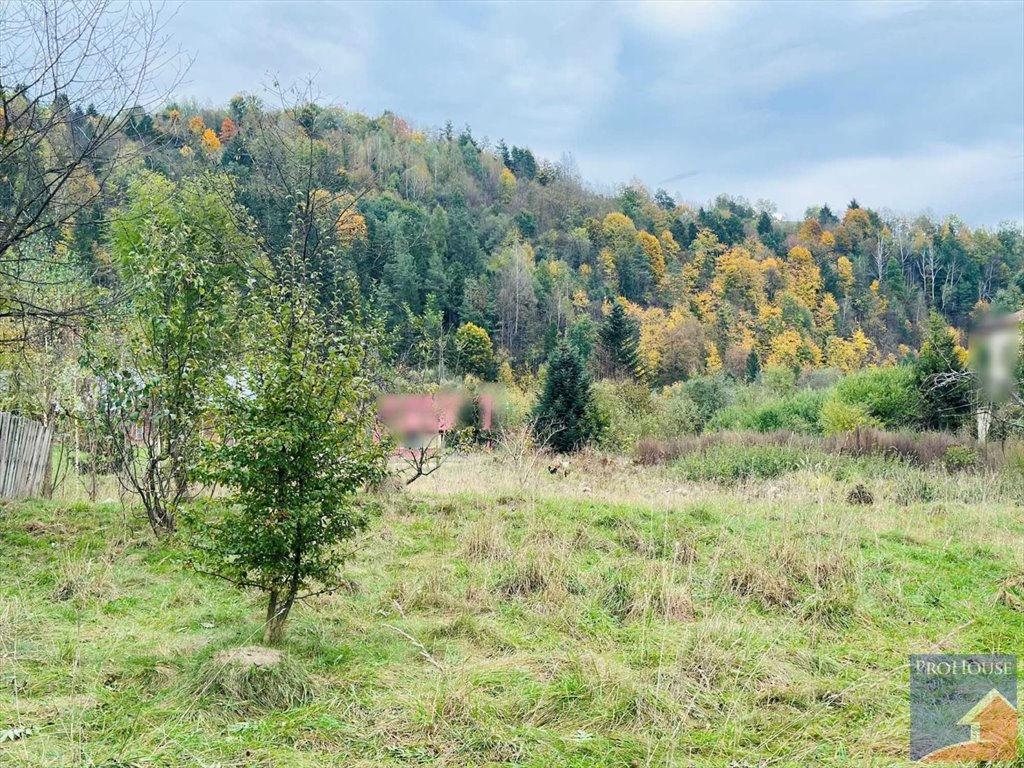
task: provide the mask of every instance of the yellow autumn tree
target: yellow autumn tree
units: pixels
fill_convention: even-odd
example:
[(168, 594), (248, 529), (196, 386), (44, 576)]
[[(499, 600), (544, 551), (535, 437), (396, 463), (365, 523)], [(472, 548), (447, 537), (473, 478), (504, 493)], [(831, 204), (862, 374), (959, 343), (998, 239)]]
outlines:
[(207, 128), (202, 132), (201, 143), (205, 151), (212, 153), (218, 151), (221, 147), (221, 142), (220, 140), (212, 129)]
[(615, 257), (611, 249), (606, 247), (601, 249), (598, 255), (598, 260), (601, 270), (602, 276), (606, 284), (610, 287), (617, 287), (617, 274)]
[(604, 236), (612, 248), (617, 250), (631, 246), (636, 242), (637, 231), (632, 219), (620, 212), (614, 211), (606, 215), (602, 223), (602, 228)]
[(782, 366), (794, 369), (807, 365), (816, 365), (820, 363), (821, 355), (820, 349), (812, 342), (806, 341), (796, 330), (788, 329), (773, 337), (769, 343), (769, 353), (765, 364), (772, 366)]
[(805, 306), (813, 310), (817, 304), (817, 295), (823, 284), (820, 270), (811, 253), (807, 248), (797, 246), (790, 250), (787, 260), (787, 283), (789, 291)]
[(659, 238), (666, 263), (674, 261), (678, 259), (681, 253), (681, 248), (675, 239), (671, 231), (665, 229), (661, 234)]
[(837, 272), (839, 285), (844, 297), (849, 297), (852, 293), (854, 287), (855, 281), (852, 261), (845, 256), (840, 256), (837, 261)]
[(708, 342), (707, 349), (707, 354), (705, 362), (705, 366), (707, 374), (715, 374), (722, 371), (723, 367), (723, 363), (716, 345), (714, 342)]
[(876, 347), (859, 326), (854, 332), (851, 338), (851, 344), (855, 355), (858, 367), (861, 367), (868, 362), (870, 356)]
[(192, 133), (198, 136), (203, 134), (206, 129), (205, 123), (203, 119), (200, 115), (196, 115), (190, 119), (188, 123), (189, 129)]
[(325, 230), (333, 228), (341, 247), (349, 247), (358, 240), (366, 236), (367, 232), (365, 217), (356, 210), (352, 194), (337, 194), (324, 189), (316, 189), (312, 194), (310, 205), (313, 216)]
[(835, 332), (835, 316), (839, 311), (839, 306), (835, 298), (830, 292), (825, 292), (822, 297), (818, 307), (814, 314), (816, 330), (825, 337)]
[(500, 176), (500, 194), (502, 203), (507, 205), (512, 202), (517, 186), (517, 181), (515, 175), (507, 167), (502, 169)]
[(797, 236), (800, 241), (806, 245), (811, 246), (819, 244), (823, 233), (820, 223), (815, 219), (807, 219), (802, 223)]
[(746, 248), (736, 247), (719, 256), (716, 262), (711, 288), (713, 295), (750, 311), (754, 311), (764, 300), (764, 276), (760, 264), (752, 258), (750, 253)]
[(638, 235), (641, 246), (646, 257), (652, 274), (654, 277), (655, 285), (659, 286), (664, 283), (666, 271), (666, 264), (664, 255), (660, 241), (652, 235), (642, 230)]
[(865, 365), (874, 349), (874, 344), (859, 327), (848, 340), (838, 336), (830, 336), (826, 344), (825, 361), (828, 366), (836, 368), (848, 373), (858, 370)]

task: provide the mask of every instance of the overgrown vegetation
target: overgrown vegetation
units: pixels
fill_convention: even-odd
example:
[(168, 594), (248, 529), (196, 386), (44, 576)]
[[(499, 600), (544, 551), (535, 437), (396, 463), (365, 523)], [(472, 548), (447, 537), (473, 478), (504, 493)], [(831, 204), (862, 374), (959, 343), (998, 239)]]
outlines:
[[(906, 656), (913, 652), (965, 648), (1012, 653), (1024, 626), (1019, 595), (1021, 530), (1015, 511), (1023, 499), (1020, 477), (984, 469), (952, 477), (945, 468), (826, 455), (784, 462), (785, 475), (762, 471), (767, 445), (750, 449), (754, 468), (712, 486), (681, 484), (677, 466), (638, 469), (582, 454), (569, 478), (539, 472), (525, 486), (492, 458), (468, 457), (417, 485), (416, 495), (391, 498), (373, 529), (362, 535), (337, 590), (296, 605), (287, 637), (277, 651), (251, 647), (265, 630), (257, 615), (259, 596), (182, 569), (177, 546), (154, 539), (143, 522), (111, 505), (25, 503), (5, 506), (0, 516), (0, 540), (8, 566), (0, 590), (0, 644), (6, 684), (0, 692), (0, 725), (21, 735), (0, 746), (0, 761), (9, 766), (128, 763), (175, 766), (286, 761), (292, 765), (430, 765), (615, 766), (630, 764), (713, 766), (773, 759), (806, 766), (903, 765), (906, 748)], [(872, 500), (848, 502), (856, 486)], [(742, 438), (728, 448), (739, 457)]]

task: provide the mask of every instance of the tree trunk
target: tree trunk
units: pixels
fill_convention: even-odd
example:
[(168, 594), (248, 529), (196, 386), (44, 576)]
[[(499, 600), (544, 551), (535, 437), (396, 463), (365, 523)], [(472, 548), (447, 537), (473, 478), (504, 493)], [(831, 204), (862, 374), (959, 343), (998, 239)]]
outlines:
[(264, 644), (269, 646), (278, 645), (283, 641), (285, 624), (296, 596), (294, 590), (289, 589), (286, 597), (282, 600), (279, 590), (270, 590), (264, 632)]

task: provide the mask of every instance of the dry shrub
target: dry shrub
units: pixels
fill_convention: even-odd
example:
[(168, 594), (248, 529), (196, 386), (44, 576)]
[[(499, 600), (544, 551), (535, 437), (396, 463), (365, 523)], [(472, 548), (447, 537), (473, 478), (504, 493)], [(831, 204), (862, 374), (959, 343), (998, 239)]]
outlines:
[(952, 436), (945, 433), (927, 432), (910, 434), (906, 433), (895, 433), (868, 427), (861, 427), (852, 431), (828, 437), (823, 442), (823, 449), (830, 453), (841, 455), (858, 456), (881, 455), (924, 466), (944, 458), (949, 448), (964, 445)]
[(872, 505), (874, 502), (873, 494), (869, 491), (863, 483), (857, 483), (849, 492), (846, 500), (848, 504), (855, 505)]
[(460, 538), (462, 554), (471, 559), (485, 561), (498, 561), (506, 559), (509, 553), (509, 548), (507, 543), (505, 526), (502, 520), (496, 516), (486, 516), (467, 524)]
[(777, 430), (772, 432), (734, 431), (714, 432), (697, 436), (689, 436), (666, 440), (648, 438), (638, 441), (633, 459), (639, 464), (648, 465), (671, 462), (694, 453), (705, 454), (710, 450), (722, 447), (740, 448), (791, 447), (811, 449), (816, 445), (816, 441), (812, 438), (794, 433), (788, 430)]
[(669, 440), (646, 438), (637, 442), (634, 455), (635, 462), (644, 465), (653, 465), (672, 462), (693, 453), (705, 454), (712, 449), (724, 446), (745, 448), (788, 447), (811, 451), (818, 450), (829, 454), (855, 457), (878, 455), (888, 457), (923, 466), (945, 459), (949, 449), (967, 449), (972, 448), (949, 434), (935, 432), (913, 433), (895, 433), (869, 427), (861, 427), (850, 431), (822, 438), (798, 434), (787, 430), (778, 430), (764, 433), (751, 431), (726, 431)]
[(196, 696), (208, 694), (223, 697), (247, 709), (260, 710), (267, 708), (286, 708), (308, 702), (316, 692), (312, 680), (302, 667), (281, 651), (257, 646), (249, 646), (219, 652), (202, 664), (197, 674), (195, 689)]

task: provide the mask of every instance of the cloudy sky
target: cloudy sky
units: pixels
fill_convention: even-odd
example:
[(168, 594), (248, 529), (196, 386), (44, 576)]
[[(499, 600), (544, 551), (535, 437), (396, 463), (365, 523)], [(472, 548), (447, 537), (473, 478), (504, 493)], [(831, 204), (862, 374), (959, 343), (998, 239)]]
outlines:
[(555, 160), (571, 154), (584, 178), (602, 190), (637, 178), (684, 201), (703, 202), (722, 192), (775, 202), (781, 214), (798, 215), (809, 205), (824, 202), (841, 209), (852, 196), (869, 206), (907, 212), (957, 213), (974, 225), (1024, 219), (1024, 3), (835, 2), (818, 4), (701, 2), (496, 4), (436, 3), (193, 2), (180, 6), (169, 28), (176, 43), (196, 58), (179, 93), (218, 105), (239, 91), (260, 93), (274, 77), (286, 84), (314, 75), (323, 100), (375, 115), (388, 108), (422, 128), (469, 124), (476, 136), (530, 147), (540, 156)]

